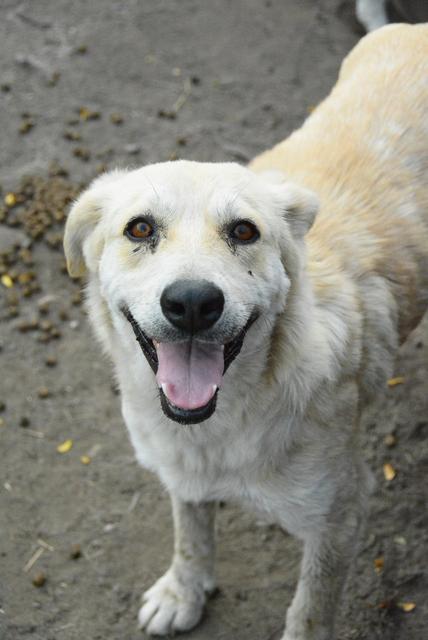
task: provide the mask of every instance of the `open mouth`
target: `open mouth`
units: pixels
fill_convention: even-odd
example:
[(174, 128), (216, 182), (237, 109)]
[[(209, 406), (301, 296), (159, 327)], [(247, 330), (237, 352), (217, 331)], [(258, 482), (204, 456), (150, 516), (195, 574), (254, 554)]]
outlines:
[(257, 314), (253, 314), (235, 338), (224, 345), (215, 343), (205, 343), (194, 339), (184, 342), (159, 343), (153, 340), (144, 332), (127, 307), (123, 307), (122, 312), (131, 325), (137, 340), (150, 366), (155, 374), (160, 393), (161, 406), (167, 417), (182, 424), (196, 424), (208, 419), (215, 411), (218, 391), (224, 374), (241, 350), (247, 331), (257, 318)]

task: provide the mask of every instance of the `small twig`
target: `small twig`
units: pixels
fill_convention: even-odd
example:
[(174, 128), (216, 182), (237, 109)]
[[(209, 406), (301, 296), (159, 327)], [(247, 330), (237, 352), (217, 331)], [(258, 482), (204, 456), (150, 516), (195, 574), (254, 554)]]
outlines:
[(188, 99), (191, 93), (191, 83), (189, 78), (187, 78), (184, 83), (183, 91), (177, 99), (172, 108), (172, 112), (176, 114), (184, 105)]
[(34, 565), (44, 552), (45, 550), (44, 548), (39, 546), (38, 548), (33, 554), (26, 564), (23, 569), (24, 572), (28, 572)]
[(45, 435), (43, 432), (34, 430), (32, 429), (27, 428), (22, 432), (36, 438), (42, 439), (46, 436)]
[(141, 496), (141, 492), (135, 492), (132, 498), (128, 507), (128, 513), (131, 513), (135, 508)]
[(54, 547), (48, 543), (43, 540), (44, 539), (39, 538), (37, 541), (38, 544), (45, 549), (52, 552), (53, 550), (54, 552)]

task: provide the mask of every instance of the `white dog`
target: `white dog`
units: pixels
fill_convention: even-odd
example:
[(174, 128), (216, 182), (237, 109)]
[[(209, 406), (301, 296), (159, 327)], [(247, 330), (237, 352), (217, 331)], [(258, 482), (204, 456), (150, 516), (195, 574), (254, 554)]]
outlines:
[(140, 463), (156, 472), (171, 494), (176, 536), (174, 557), (169, 571), (145, 594), (139, 623), (150, 635), (189, 630), (200, 620), (207, 593), (214, 588), (214, 505), (217, 500), (233, 500), (264, 513), (305, 542), (301, 576), (288, 614), (283, 640), (332, 640), (335, 611), (363, 518), (371, 479), (357, 453), (357, 428), (362, 406), (385, 386), (399, 344), (419, 321), (428, 302), (428, 26), (393, 26), (366, 37), (344, 61), (337, 86), (298, 132), (245, 168), (232, 163), (215, 164), (180, 161), (109, 173), (97, 179), (73, 206), (66, 226), (65, 247), (71, 276), (88, 276), (87, 296), (91, 322), (114, 363), (121, 388), (123, 416)]

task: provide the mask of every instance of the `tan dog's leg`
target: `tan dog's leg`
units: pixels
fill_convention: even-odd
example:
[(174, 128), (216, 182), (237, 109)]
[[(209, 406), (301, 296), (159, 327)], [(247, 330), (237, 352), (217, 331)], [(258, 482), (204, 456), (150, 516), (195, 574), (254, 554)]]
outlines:
[(195, 504), (182, 502), (171, 495), (173, 511), (175, 537), (174, 554), (171, 566), (165, 574), (143, 596), (143, 605), (139, 613), (139, 625), (149, 634), (164, 635), (178, 631), (187, 631), (194, 627), (200, 620), (206, 600), (206, 594), (214, 589), (214, 525), (215, 507), (214, 503)]

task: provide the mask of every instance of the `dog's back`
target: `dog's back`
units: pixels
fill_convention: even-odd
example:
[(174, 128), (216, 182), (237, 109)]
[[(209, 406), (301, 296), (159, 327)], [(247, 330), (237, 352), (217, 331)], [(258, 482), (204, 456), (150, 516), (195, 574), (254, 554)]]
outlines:
[[(326, 288), (326, 270), (331, 272), (332, 286), (341, 284), (333, 279), (339, 273), (347, 275), (360, 284), (361, 303), (365, 305), (367, 296), (372, 305), (387, 305), (396, 316), (399, 338), (403, 340), (420, 319), (428, 304), (428, 26), (393, 25), (384, 28), (364, 38), (345, 60), (340, 71), (339, 81), (331, 93), (309, 117), (302, 128), (272, 150), (261, 155), (252, 164), (253, 170), (279, 169), (292, 179), (312, 189), (319, 195), (321, 207), (314, 225), (307, 237), (309, 254), (309, 269), (317, 293)], [(391, 296), (393, 300), (392, 305), (383, 298)]]

